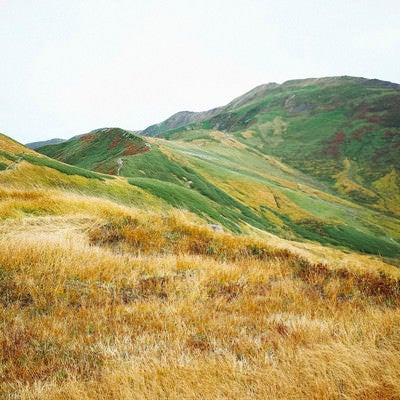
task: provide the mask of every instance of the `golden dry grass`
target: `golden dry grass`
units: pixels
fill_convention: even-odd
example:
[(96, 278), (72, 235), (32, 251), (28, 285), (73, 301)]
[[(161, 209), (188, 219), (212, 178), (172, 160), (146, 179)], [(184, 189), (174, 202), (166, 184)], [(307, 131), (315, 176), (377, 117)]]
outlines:
[[(272, 245), (266, 239), (234, 236), (215, 232), (185, 212), (158, 213), (129, 208), (76, 195), (59, 195), (49, 192), (48, 200), (57, 199), (58, 211), (50, 206), (40, 216), (21, 214), (2, 220), (0, 227), (0, 398), (23, 399), (400, 399), (400, 288), (398, 269), (370, 261), (368, 268), (353, 268), (351, 263), (330, 265), (311, 261), (295, 252)], [(32, 207), (45, 203), (44, 199), (20, 195)]]
[(396, 182), (400, 181), (399, 180), (399, 175), (394, 168), (392, 171), (380, 179), (374, 182), (374, 187), (381, 192), (385, 194), (385, 198), (380, 200), (380, 204), (383, 209), (387, 209), (391, 211), (396, 215), (400, 215), (400, 194)]
[(340, 192), (344, 194), (348, 193), (352, 191), (356, 191), (373, 198), (377, 195), (372, 191), (366, 188), (358, 183), (356, 181), (360, 179), (354, 171), (351, 171), (353, 167), (349, 159), (343, 160), (344, 170), (333, 177), (337, 180), (337, 182), (334, 187)]
[(4, 135), (0, 133), (0, 149), (12, 153), (14, 153), (37, 154), (32, 150), (30, 150), (30, 149), (15, 141), (9, 137)]

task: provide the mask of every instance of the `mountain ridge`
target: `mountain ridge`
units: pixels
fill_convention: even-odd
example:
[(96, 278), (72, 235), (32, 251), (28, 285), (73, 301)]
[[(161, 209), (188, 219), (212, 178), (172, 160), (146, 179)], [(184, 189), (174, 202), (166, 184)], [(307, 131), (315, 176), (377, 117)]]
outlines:
[(214, 108), (209, 110), (197, 112), (189, 111), (179, 111), (160, 123), (151, 125), (138, 133), (148, 136), (156, 136), (161, 134), (167, 130), (178, 128), (190, 123), (199, 122), (224, 110), (235, 107), (246, 101), (259, 95), (265, 94), (269, 89), (283, 87), (309, 84), (310, 83), (322, 83), (328, 85), (333, 85), (342, 80), (358, 80), (360, 84), (367, 86), (372, 86), (396, 89), (400, 88), (400, 84), (376, 79), (371, 79), (360, 77), (345, 76), (340, 76), (316, 78), (294, 79), (286, 81), (280, 84), (273, 82), (258, 85), (242, 95), (235, 98), (225, 105)]
[(61, 143), (69, 139), (55, 138), (54, 138), (52, 139), (46, 140), (33, 142), (25, 143), (25, 146), (30, 149), (34, 149), (48, 145), (56, 144)]
[[(382, 180), (394, 182), (396, 187), (400, 187), (399, 165), (400, 127), (400, 118), (398, 112), (400, 105), (400, 85), (372, 79), (343, 76), (344, 77), (315, 78), (289, 81), (279, 85), (262, 85), (239, 97), (224, 107), (215, 115), (207, 120), (167, 131), (157, 135), (170, 140), (180, 140), (189, 135), (187, 131), (216, 130), (233, 134), (237, 140), (250, 147), (265, 154), (276, 157), (287, 164), (326, 182), (340, 194), (371, 206), (385, 208), (384, 203), (391, 204), (388, 208), (391, 212), (400, 213), (399, 209), (384, 190)], [(355, 187), (359, 188), (364, 187), (360, 196)]]

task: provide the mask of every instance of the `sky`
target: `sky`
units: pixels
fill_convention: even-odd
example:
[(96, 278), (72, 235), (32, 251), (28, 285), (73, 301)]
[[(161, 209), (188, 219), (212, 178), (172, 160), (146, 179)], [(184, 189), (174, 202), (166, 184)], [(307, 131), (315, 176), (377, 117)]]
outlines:
[(180, 0), (0, 0), (0, 132), (22, 143), (53, 138), (67, 138), (99, 128), (115, 126), (131, 130), (139, 130), (163, 120), (180, 110), (202, 111), (223, 105), (260, 84), (302, 78), (347, 75), (374, 78), (400, 83), (400, 2), (395, 0), (204, 0), (197, 2)]

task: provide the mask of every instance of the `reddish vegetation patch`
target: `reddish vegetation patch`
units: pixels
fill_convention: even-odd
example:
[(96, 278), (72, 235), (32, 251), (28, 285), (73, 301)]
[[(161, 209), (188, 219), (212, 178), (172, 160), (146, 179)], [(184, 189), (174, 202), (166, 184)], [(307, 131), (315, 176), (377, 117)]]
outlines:
[(131, 145), (129, 145), (126, 149), (125, 151), (124, 149), (123, 155), (127, 156), (131, 155), (136, 154), (136, 153), (138, 149), (137, 145), (133, 144)]
[(354, 119), (364, 119), (366, 118), (365, 111), (362, 111), (358, 113), (354, 116)]
[(358, 108), (356, 114), (354, 115), (354, 119), (365, 119), (366, 117), (366, 112), (370, 109), (371, 105), (371, 103), (363, 103), (358, 106)]
[(120, 142), (121, 137), (120, 139), (120, 137), (117, 137), (109, 144), (108, 149), (110, 150), (116, 147), (117, 147), (117, 146)]
[(400, 147), (400, 135), (395, 132), (394, 132), (391, 130), (387, 129), (386, 131), (385, 129), (385, 134), (383, 137), (383, 139), (389, 142), (390, 142), (390, 146), (393, 148), (397, 148)]
[(95, 172), (111, 175), (116, 175), (116, 168), (112, 168), (106, 169), (108, 170), (103, 169), (101, 165), (99, 165), (92, 170)]
[(382, 118), (378, 115), (371, 115), (373, 116), (369, 116), (367, 120), (369, 121), (367, 122), (374, 123), (380, 123), (382, 122)]
[(323, 153), (326, 155), (330, 155), (334, 157), (334, 158), (338, 158), (339, 154), (340, 144), (343, 143), (346, 138), (345, 132), (341, 131), (337, 134), (329, 141), (327, 146)]
[(128, 146), (126, 150), (122, 154), (126, 156), (133, 155), (147, 152), (150, 149), (147, 147), (139, 148), (137, 145), (133, 144), (129, 146)]
[(340, 132), (332, 139), (332, 143), (340, 143), (344, 141), (346, 137), (345, 133), (342, 131)]
[(353, 137), (357, 140), (361, 142), (362, 140), (362, 135), (364, 135), (369, 132), (373, 129), (371, 126), (365, 126), (353, 131)]
[(396, 136), (394, 132), (390, 130), (386, 130), (385, 133), (384, 137), (382, 137), (386, 140), (390, 140)]
[(86, 143), (89, 143), (96, 139), (96, 134), (90, 134), (80, 137), (80, 140)]
[(361, 136), (360, 135), (360, 131), (358, 130), (354, 131), (353, 132), (353, 136), (357, 141), (361, 142), (362, 140)]

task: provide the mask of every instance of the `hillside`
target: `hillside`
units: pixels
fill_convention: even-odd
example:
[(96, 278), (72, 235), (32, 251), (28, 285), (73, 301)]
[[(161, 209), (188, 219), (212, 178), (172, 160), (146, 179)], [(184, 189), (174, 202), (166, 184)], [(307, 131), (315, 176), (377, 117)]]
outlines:
[[(247, 233), (256, 230), (266, 231), (287, 239), (305, 240), (371, 254), (378, 254), (395, 264), (400, 256), (400, 220), (394, 216), (364, 207), (334, 195), (328, 185), (284, 164), (277, 159), (242, 143), (232, 134), (202, 129), (187, 131), (169, 141), (124, 134), (123, 130), (114, 129), (109, 131), (99, 131), (64, 143), (37, 149), (42, 153), (68, 163), (95, 171), (114, 174), (118, 171), (119, 175), (126, 177), (131, 184), (142, 189), (171, 206), (187, 209), (211, 223), (220, 225), (229, 231), (237, 233)], [(126, 147), (131, 144), (136, 148), (142, 148), (148, 151), (126, 154)]]
[[(0, 134), (0, 274), (0, 397), (35, 400), (88, 399), (120, 400), (127, 399), (353, 399), (400, 398), (400, 335), (400, 271), (378, 257), (343, 251), (307, 242), (288, 241), (254, 228), (244, 235), (213, 231), (207, 222), (192, 213), (172, 208), (166, 201), (170, 194), (191, 195), (195, 200), (212, 198), (201, 193), (201, 179), (207, 179), (223, 202), (222, 188), (238, 197), (256, 216), (257, 202), (266, 202), (263, 187), (279, 188), (281, 207), (296, 193), (304, 200), (313, 194), (312, 209), (327, 213), (333, 206), (345, 213), (351, 210), (373, 219), (373, 213), (305, 185), (300, 193), (288, 178), (296, 173), (272, 158), (261, 157), (240, 147), (233, 137), (228, 139), (219, 133), (214, 140), (197, 139), (203, 144), (188, 142), (151, 142), (151, 149), (145, 153), (123, 156), (129, 176), (147, 156), (153, 157), (149, 175), (163, 168), (170, 192), (163, 198), (150, 193), (150, 183), (156, 184), (156, 178), (111, 176), (68, 165), (36, 153)], [(185, 169), (187, 182), (182, 178), (179, 166)], [(92, 165), (99, 165), (99, 158), (91, 157)], [(287, 213), (296, 203), (287, 203)], [(232, 214), (231, 221), (240, 222)]]
[(280, 85), (274, 84), (262, 85), (239, 97), (224, 107), (219, 108), (217, 114), (201, 122), (158, 132), (158, 136), (173, 140), (181, 140), (189, 136), (215, 130), (230, 133), (242, 143), (264, 154), (276, 157), (284, 163), (326, 183), (338, 194), (372, 208), (400, 215), (400, 176), (400, 121), (399, 117), (400, 101), (400, 86), (391, 82), (351, 77), (326, 78), (289, 81)]
[(58, 138), (54, 138), (49, 140), (33, 142), (25, 144), (26, 147), (30, 149), (35, 149), (39, 147), (43, 147), (43, 146), (56, 144), (61, 143), (65, 141), (65, 139)]
[[(106, 200), (115, 201), (120, 204), (126, 204), (144, 207), (162, 204), (158, 199), (137, 187), (132, 186), (126, 181), (110, 175), (101, 174), (77, 167), (69, 165), (41, 155), (16, 142), (4, 135), (0, 134), (0, 182), (3, 201), (0, 218), (25, 216), (58, 213), (62, 211), (54, 201), (45, 202), (49, 192), (57, 194), (57, 197), (62, 196), (64, 192), (85, 196), (96, 197)], [(29, 201), (35, 199), (42, 201), (43, 205), (39, 207), (30, 206)]]
[(38, 151), (60, 161), (95, 171), (116, 175), (119, 168), (118, 159), (122, 157), (146, 152), (149, 148), (143, 139), (127, 131), (117, 128), (105, 128), (103, 129), (95, 130), (87, 134), (78, 136), (57, 145), (51, 145), (39, 147)]
[(148, 136), (158, 136), (164, 132), (169, 130), (178, 128), (189, 124), (196, 123), (206, 120), (212, 117), (220, 112), (222, 108), (216, 108), (211, 110), (203, 112), (198, 112), (182, 111), (175, 114), (170, 117), (166, 120), (158, 124), (151, 125), (144, 130), (140, 132), (141, 135)]

